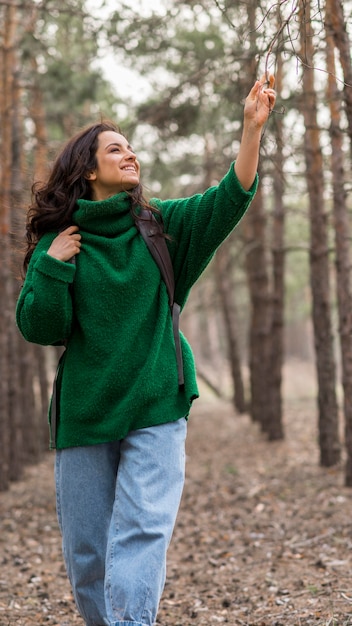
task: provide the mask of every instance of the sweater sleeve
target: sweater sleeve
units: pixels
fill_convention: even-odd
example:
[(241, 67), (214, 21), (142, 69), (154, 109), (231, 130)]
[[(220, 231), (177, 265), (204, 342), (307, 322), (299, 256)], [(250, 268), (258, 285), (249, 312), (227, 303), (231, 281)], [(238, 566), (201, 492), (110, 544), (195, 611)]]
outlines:
[(152, 204), (160, 210), (163, 216), (165, 232), (170, 235), (171, 240), (168, 244), (173, 263), (175, 278), (175, 301), (183, 306), (187, 298), (189, 291), (209, 263), (217, 249), (232, 231), (244, 215), (257, 189), (258, 181), (258, 175), (249, 191), (244, 190), (237, 178), (233, 163), (229, 170), (219, 184), (206, 190), (203, 194), (197, 194), (188, 198), (184, 198), (173, 200), (151, 200)]
[(73, 280), (75, 273), (75, 265), (57, 260), (46, 253), (52, 240), (56, 235), (49, 234), (42, 237), (35, 250), (30, 262), (24, 284), (19, 295), (16, 308), (16, 323), (22, 335), (27, 341), (44, 345), (58, 344), (63, 343), (70, 333), (72, 322), (72, 301), (69, 287)]

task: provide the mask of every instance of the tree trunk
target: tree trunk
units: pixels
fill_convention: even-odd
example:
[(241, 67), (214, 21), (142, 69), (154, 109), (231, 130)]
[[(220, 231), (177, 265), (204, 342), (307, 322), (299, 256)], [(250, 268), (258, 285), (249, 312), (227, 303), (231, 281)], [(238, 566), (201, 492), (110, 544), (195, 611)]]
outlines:
[(344, 166), (343, 135), (340, 112), (341, 106), (341, 96), (336, 84), (335, 50), (332, 24), (336, 25), (334, 0), (326, 0), (326, 51), (328, 76), (327, 91), (327, 102), (329, 103), (331, 120), (330, 130), (331, 148), (331, 167), (333, 191), (333, 210), (335, 233), (336, 263), (336, 280), (338, 311), (342, 374), (343, 395), (347, 457), (345, 476), (346, 486), (352, 486), (352, 292), (349, 213), (346, 200), (346, 184)]
[[(266, 243), (266, 220), (262, 187), (260, 183), (249, 210), (242, 222), (242, 228), (247, 246), (246, 261), (245, 261), (251, 309), (251, 315), (249, 333), (250, 404), (251, 418), (260, 424), (262, 429), (266, 432), (269, 419), (268, 407), (269, 395), (269, 345), (270, 321), (269, 276), (267, 266)], [(254, 52), (257, 48), (257, 24), (256, 20), (258, 4), (252, 0), (246, 4), (248, 18), (250, 50)], [(248, 70), (246, 76), (246, 91), (248, 92), (253, 83), (253, 79), (257, 77), (257, 56), (253, 53), (248, 60)]]
[(24, 460), (26, 464), (30, 464), (35, 463), (39, 460), (42, 447), (42, 439), (40, 434), (41, 416), (39, 397), (38, 379), (34, 375), (37, 365), (35, 352), (37, 347), (33, 344), (27, 343), (26, 344), (21, 355), (21, 372), (22, 383), (24, 391), (23, 398), (24, 404), (23, 409), (23, 421), (22, 426), (25, 445), (24, 454)]
[[(33, 410), (35, 410), (38, 420), (37, 422), (39, 449), (36, 454), (48, 448), (48, 435), (47, 418), (49, 399), (49, 393), (48, 372), (46, 355), (49, 348), (35, 345), (32, 352), (34, 358), (30, 370), (33, 378), (37, 385), (37, 402), (33, 402)], [(46, 119), (42, 92), (35, 80), (33, 86), (31, 93), (30, 114), (34, 124), (36, 141), (34, 153), (34, 179), (41, 181), (46, 180), (47, 176), (48, 152), (48, 143)], [(34, 77), (38, 71), (37, 60), (33, 55), (31, 61)]]
[[(284, 188), (284, 178), (283, 165), (284, 161), (283, 148), (283, 124), (281, 116), (276, 116), (274, 120), (274, 128), (276, 143), (276, 152), (274, 158), (275, 173), (273, 181), (273, 191), (274, 201), (272, 235), (273, 282), (272, 291), (272, 317), (271, 322), (270, 363), (269, 367), (270, 377), (269, 381), (270, 385), (268, 408), (268, 422), (267, 427), (268, 437), (270, 441), (282, 439), (284, 435), (282, 416), (282, 369), (284, 357), (284, 281), (285, 263), (284, 240), (285, 214), (283, 202)], [(277, 63), (276, 78), (276, 87), (279, 94), (281, 92), (282, 80), (282, 62), (279, 55)]]
[(0, 305), (2, 313), (0, 316), (0, 447), (1, 451), (0, 456), (0, 491), (7, 490), (9, 482), (9, 467), (10, 457), (9, 453), (10, 435), (9, 412), (9, 384), (7, 363), (8, 353), (8, 339), (7, 316), (5, 313), (8, 300), (8, 268), (9, 252), (8, 248), (9, 240), (7, 236), (1, 233), (0, 236)]
[(14, 307), (11, 270), (12, 264), (10, 229), (11, 188), (13, 160), (13, 146), (12, 137), (14, 106), (14, 82), (16, 61), (15, 40), (17, 21), (17, 10), (15, 6), (5, 6), (3, 10), (3, 28), (1, 33), (0, 84), (0, 135), (1, 139), (0, 152), (0, 244), (1, 248), (0, 269), (0, 305), (1, 309), (0, 344), (0, 377), (1, 381), (0, 420), (0, 429), (2, 441), (1, 449), (3, 458), (0, 464), (0, 489), (7, 488), (10, 472), (10, 462), (17, 466), (17, 457), (13, 458), (10, 452), (10, 430), (12, 405), (10, 395), (11, 370), (9, 363), (13, 346), (12, 340), (13, 336), (12, 328)]
[(231, 251), (231, 238), (228, 238), (218, 250), (215, 257), (215, 265), (216, 283), (221, 305), (226, 333), (226, 337), (228, 348), (228, 355), (232, 377), (233, 385), (233, 402), (236, 410), (240, 413), (246, 413), (246, 408), (244, 386), (241, 369), (241, 361), (239, 351), (237, 336), (237, 326), (234, 296), (234, 291), (231, 278), (232, 274)]
[(264, 212), (261, 186), (259, 186), (257, 193), (253, 200), (250, 208), (242, 223), (243, 232), (247, 247), (246, 260), (246, 267), (251, 305), (251, 316), (249, 334), (249, 358), (251, 398), (250, 409), (252, 419), (260, 423), (262, 428), (266, 433), (268, 421), (268, 392), (270, 315), (269, 290), (269, 283), (267, 269), (267, 261), (265, 247), (265, 230), (266, 220)]
[[(34, 179), (42, 181), (46, 180), (48, 171), (48, 143), (46, 119), (42, 92), (35, 79), (31, 92), (31, 99), (29, 109), (30, 115), (35, 127), (35, 136), (36, 142), (34, 152)], [(31, 63), (34, 77), (38, 74), (38, 65), (36, 57), (34, 55), (31, 59)]]
[[(12, 262), (11, 267), (14, 271), (10, 281), (11, 294), (10, 299), (12, 304), (11, 311), (11, 316), (8, 323), (10, 348), (8, 359), (10, 407), (10, 428), (11, 432), (10, 443), (10, 480), (19, 480), (22, 476), (24, 460), (23, 451), (24, 446), (22, 425), (23, 421), (23, 414), (22, 410), (23, 402), (20, 396), (22, 392), (20, 374), (20, 346), (21, 340), (15, 324), (14, 314), (16, 297), (18, 293), (19, 265), (17, 257), (17, 250), (13, 246), (12, 253)], [(12, 148), (11, 183), (10, 193), (11, 203), (10, 220), (12, 233), (18, 232), (18, 208), (22, 205), (23, 182), (23, 151), (24, 139), (22, 134), (20, 97), (18, 57), (14, 61), (14, 81), (12, 97), (12, 122), (11, 126)]]
[(329, 6), (326, 7), (326, 17), (329, 23), (328, 25), (329, 31), (333, 37), (335, 45), (339, 52), (340, 59), (344, 80), (343, 93), (345, 105), (345, 109), (348, 125), (348, 130), (350, 141), (351, 159), (352, 157), (352, 71), (351, 44), (344, 15), (344, 9), (342, 0), (329, 0)]
[(320, 134), (317, 121), (317, 102), (314, 83), (313, 65), (313, 37), (309, 3), (306, 3), (301, 14), (301, 43), (303, 66), (303, 87), (305, 98), (303, 113), (305, 125), (304, 147), (306, 164), (310, 219), (310, 276), (312, 296), (312, 311), (315, 345), (318, 386), (318, 399), (320, 464), (327, 467), (335, 464), (339, 461), (338, 412), (336, 393), (336, 379), (331, 318), (328, 246), (326, 214), (324, 210), (324, 184), (322, 152), (320, 145)]

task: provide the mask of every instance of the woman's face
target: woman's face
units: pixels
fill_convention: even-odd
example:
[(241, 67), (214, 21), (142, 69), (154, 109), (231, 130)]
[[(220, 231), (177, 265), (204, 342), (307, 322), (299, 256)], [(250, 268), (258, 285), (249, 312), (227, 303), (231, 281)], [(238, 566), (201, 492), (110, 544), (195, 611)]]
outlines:
[(130, 190), (138, 185), (140, 180), (140, 166), (135, 154), (125, 137), (118, 133), (113, 131), (103, 131), (98, 137), (98, 146), (96, 154), (97, 165), (96, 169), (88, 173), (87, 178), (90, 182), (93, 194), (93, 200), (103, 200), (122, 191), (126, 191)]

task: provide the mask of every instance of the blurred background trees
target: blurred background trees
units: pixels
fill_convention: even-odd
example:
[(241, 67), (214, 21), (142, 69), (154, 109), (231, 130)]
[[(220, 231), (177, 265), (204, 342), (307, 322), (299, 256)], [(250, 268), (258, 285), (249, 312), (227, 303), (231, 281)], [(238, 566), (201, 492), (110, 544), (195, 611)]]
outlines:
[(0, 300), (0, 423), (1, 427), (0, 490), (19, 477), (26, 463), (35, 462), (47, 448), (46, 414), (57, 356), (54, 349), (30, 345), (22, 340), (14, 325), (15, 302), (19, 291), (25, 214), (33, 181), (45, 178), (57, 148), (80, 127), (106, 116), (118, 121), (138, 152), (148, 196), (175, 197), (198, 192), (219, 181), (236, 155), (241, 135), (243, 101), (255, 79), (269, 72), (275, 74), (279, 100), (262, 137), (259, 190), (245, 218), (221, 248), (194, 290), (182, 316), (182, 327), (196, 354), (199, 378), (217, 394), (232, 399), (237, 413), (248, 412), (269, 441), (284, 438), (284, 405), (283, 382), (286, 362), (314, 361), (316, 373), (316, 415), (320, 463), (327, 468), (343, 460), (345, 484), (352, 487), (352, 330), (350, 254), (352, 99), (351, 26), (352, 0), (258, 2), (229, 0), (160, 1), (157, 5), (145, 0), (89, 3), (82, 0), (0, 1), (0, 81)]

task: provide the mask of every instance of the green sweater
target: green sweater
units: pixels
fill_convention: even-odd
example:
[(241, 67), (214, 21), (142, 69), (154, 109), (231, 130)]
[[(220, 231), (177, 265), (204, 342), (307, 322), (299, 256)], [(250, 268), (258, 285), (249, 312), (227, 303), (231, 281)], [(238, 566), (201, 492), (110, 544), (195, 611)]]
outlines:
[[(130, 209), (130, 197), (123, 192), (103, 201), (80, 200), (72, 218), (82, 236), (82, 248), (75, 265), (59, 261), (46, 253), (57, 232), (46, 233), (39, 241), (32, 256), (24, 284), (17, 303), (16, 316), (18, 327), (26, 340), (44, 345), (57, 344), (67, 339), (67, 347), (60, 371), (59, 383), (60, 411), (57, 432), (57, 448), (95, 444), (121, 439), (130, 431), (175, 420), (188, 415), (192, 402), (198, 395), (194, 360), (189, 344), (181, 333), (185, 384), (181, 389), (178, 385), (175, 349), (167, 291), (157, 266), (136, 228)], [(249, 192), (244, 191), (237, 179), (232, 166), (220, 184), (189, 198), (170, 200), (153, 199), (150, 203), (162, 212), (165, 230), (173, 240), (168, 243), (175, 274), (175, 301), (183, 307), (192, 286), (208, 264), (217, 248), (233, 229), (248, 207), (257, 187), (257, 179)]]

